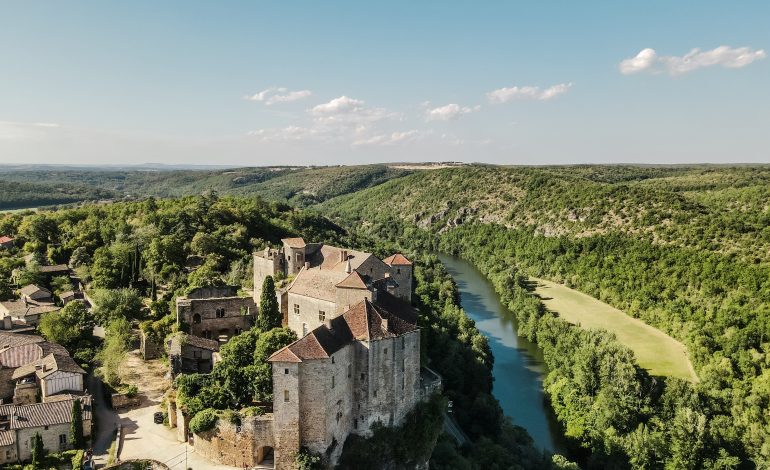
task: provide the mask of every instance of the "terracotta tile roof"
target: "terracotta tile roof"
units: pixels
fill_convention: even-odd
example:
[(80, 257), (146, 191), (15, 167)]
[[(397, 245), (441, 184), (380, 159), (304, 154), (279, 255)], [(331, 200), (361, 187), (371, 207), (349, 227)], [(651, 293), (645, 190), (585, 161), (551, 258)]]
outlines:
[(0, 432), (0, 447), (12, 446), (16, 443), (15, 434), (17, 434), (13, 431), (9, 430)]
[(374, 304), (367, 299), (355, 305), (342, 315), (331, 320), (331, 329), (324, 324), (313, 330), (305, 336), (273, 354), (268, 360), (272, 362), (301, 362), (305, 360), (325, 359), (346, 345), (356, 340), (365, 341), (393, 337), (417, 330), (417, 312), (413, 307), (388, 294), (378, 293), (378, 301), (383, 295), (389, 307), (398, 309), (398, 314), (382, 305)]
[(383, 262), (391, 266), (398, 265), (412, 265), (412, 262), (403, 255), (399, 253), (396, 253), (387, 258), (384, 259)]
[[(10, 421), (10, 429), (33, 428), (67, 423), (71, 423), (71, 413), (74, 400), (62, 400), (53, 402), (39, 403), (27, 405), (0, 405), (0, 415), (9, 417)], [(82, 406), (83, 414), (83, 420), (91, 420), (92, 416), (91, 403), (91, 396), (84, 396), (80, 398)]]
[(359, 289), (366, 289), (368, 288), (366, 283), (362, 277), (357, 271), (353, 271), (341, 282), (335, 285), (338, 287)]
[[(330, 270), (345, 271), (347, 265), (347, 261), (350, 261), (351, 266), (354, 270), (359, 268), (363, 262), (373, 255), (369, 253), (327, 245), (323, 245), (316, 253), (308, 257), (313, 267), (318, 266), (324, 270)], [(346, 254), (346, 259), (343, 261), (343, 254)]]
[(307, 245), (306, 244), (303, 238), (299, 237), (294, 237), (296, 238), (286, 238), (281, 240), (282, 242), (292, 248), (303, 248)]
[(6, 243), (14, 241), (14, 238), (12, 238), (7, 236), (4, 236), (0, 237), (0, 243)]

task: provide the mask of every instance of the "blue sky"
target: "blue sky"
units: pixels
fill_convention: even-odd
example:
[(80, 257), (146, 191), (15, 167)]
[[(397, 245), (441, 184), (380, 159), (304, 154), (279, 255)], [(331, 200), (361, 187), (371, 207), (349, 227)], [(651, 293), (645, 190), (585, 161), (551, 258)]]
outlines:
[(3, 163), (171, 163), (257, 165), (459, 160), (512, 164), (631, 162), (770, 162), (770, 27), (770, 2), (649, 1), (641, 2), (542, 1), (534, 2), (326, 2), (186, 1), (144, 2), (6, 2), (0, 10), (0, 153)]

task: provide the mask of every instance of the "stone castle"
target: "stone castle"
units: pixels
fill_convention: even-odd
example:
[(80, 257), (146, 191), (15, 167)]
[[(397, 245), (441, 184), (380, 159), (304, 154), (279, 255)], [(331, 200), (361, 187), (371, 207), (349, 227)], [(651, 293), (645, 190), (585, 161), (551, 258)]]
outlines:
[[(242, 300), (244, 313), (228, 318), (227, 311), (217, 319), (216, 309), (223, 300), (234, 301), (220, 293), (209, 303), (195, 309), (186, 298), (177, 306), (180, 318), (192, 324), (191, 334), (216, 339), (223, 340), (227, 333), (236, 334), (247, 325), (235, 324), (236, 318), (250, 321), (257, 313), (261, 286), (266, 276), (289, 281), (277, 293), (285, 325), (296, 333), (300, 339), (270, 356), (273, 380), (273, 413), (245, 420), (237, 428), (220, 421), (215, 431), (203, 436), (195, 435), (195, 450), (224, 465), (253, 466), (273, 454), (276, 469), (290, 469), (301, 447), (323, 456), (330, 466), (338, 461), (345, 441), (350, 434), (369, 435), (373, 424), (398, 425), (412, 408), (440, 386), (440, 378), (420, 365), (420, 335), (417, 310), (411, 306), (412, 280), (412, 263), (399, 253), (382, 260), (372, 254), (316, 243), (307, 243), (301, 238), (287, 238), (280, 249), (267, 248), (254, 254), (254, 299)], [(170, 410), (172, 425), (179, 425), (180, 439), (186, 439), (187, 418), (175, 410)]]
[(319, 244), (307, 244), (300, 238), (283, 239), (283, 250), (267, 250), (254, 256), (255, 286), (266, 276), (295, 276), (288, 288), (280, 294), (286, 324), (302, 339), (274, 353), (270, 360), (273, 370), (275, 448), (276, 468), (287, 467), (301, 446), (325, 456), (331, 464), (337, 461), (346, 438), (351, 433), (366, 435), (375, 422), (397, 425), (421, 398), (420, 361), (420, 334), (417, 324), (418, 313), (411, 305), (412, 263), (400, 254), (381, 260), (371, 254)]

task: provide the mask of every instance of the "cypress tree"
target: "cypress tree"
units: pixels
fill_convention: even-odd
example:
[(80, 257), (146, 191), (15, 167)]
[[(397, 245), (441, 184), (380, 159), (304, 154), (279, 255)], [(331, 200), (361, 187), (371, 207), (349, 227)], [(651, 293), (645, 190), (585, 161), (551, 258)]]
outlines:
[(83, 432), (83, 426), (82, 409), (80, 400), (75, 400), (73, 403), (71, 415), (70, 440), (75, 449), (85, 449), (85, 440)]
[(32, 467), (36, 469), (42, 468), (44, 455), (43, 441), (40, 433), (36, 433), (32, 441), (32, 447), (31, 451), (32, 457)]
[(274, 328), (278, 328), (282, 326), (282, 317), (276, 295), (275, 284), (272, 276), (267, 276), (263, 283), (260, 300), (259, 311), (257, 321), (257, 326), (263, 331), (268, 331)]

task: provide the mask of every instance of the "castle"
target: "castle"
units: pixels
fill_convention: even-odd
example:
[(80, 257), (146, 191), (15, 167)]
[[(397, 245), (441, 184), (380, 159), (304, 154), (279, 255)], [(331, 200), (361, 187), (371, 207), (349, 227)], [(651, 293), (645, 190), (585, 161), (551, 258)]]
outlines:
[(421, 398), (420, 333), (417, 325), (418, 313), (411, 305), (412, 263), (400, 254), (381, 260), (371, 254), (319, 244), (306, 244), (302, 238), (283, 239), (283, 248), (278, 250), (267, 249), (254, 255), (255, 286), (266, 276), (295, 276), (287, 289), (279, 294), (286, 324), (300, 337), (298, 341), (276, 352), (268, 359), (272, 365), (274, 398), (273, 410), (276, 468), (288, 467), (295, 453), (302, 447), (325, 456), (331, 464), (339, 458), (345, 440), (350, 433), (367, 434), (375, 422), (397, 425)]
[[(274, 353), (269, 359), (272, 368), (273, 390), (273, 413), (245, 419), (236, 428), (220, 419), (216, 431), (195, 437), (196, 451), (218, 462), (238, 466), (250, 466), (261, 462), (273, 452), (275, 469), (290, 469), (301, 447), (323, 456), (330, 466), (338, 461), (345, 441), (350, 434), (369, 435), (373, 424), (398, 425), (416, 404), (441, 386), (440, 376), (420, 366), (420, 335), (417, 310), (411, 306), (413, 266), (407, 258), (399, 253), (382, 260), (372, 254), (318, 243), (307, 243), (301, 238), (286, 238), (279, 249), (267, 248), (253, 254), (254, 298), (245, 318), (256, 315), (260, 288), (266, 276), (289, 280), (277, 293), (284, 325), (294, 331), (300, 339)], [(201, 328), (190, 331), (194, 335), (205, 335), (204, 330), (218, 332), (223, 326), (215, 314), (210, 320), (218, 324), (204, 325), (214, 305), (200, 305), (200, 324), (196, 322), (189, 298), (177, 306), (181, 318)], [(171, 424), (179, 426), (180, 440), (186, 440), (187, 417), (169, 408)]]

